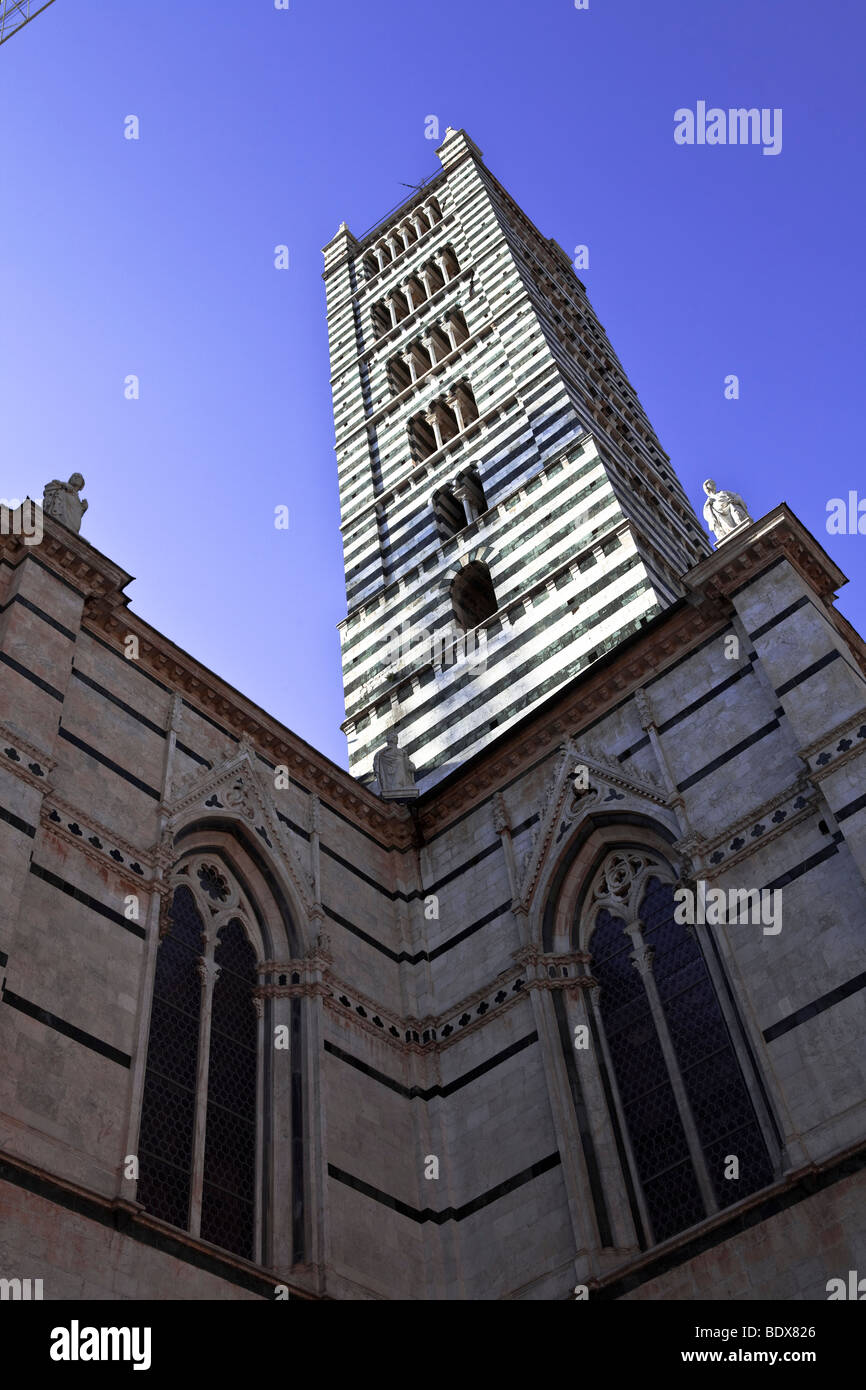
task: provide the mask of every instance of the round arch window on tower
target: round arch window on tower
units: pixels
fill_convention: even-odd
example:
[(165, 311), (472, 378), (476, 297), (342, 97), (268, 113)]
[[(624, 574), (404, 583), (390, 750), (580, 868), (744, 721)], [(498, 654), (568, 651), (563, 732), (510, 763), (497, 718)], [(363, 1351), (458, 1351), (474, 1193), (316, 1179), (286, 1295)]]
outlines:
[(497, 611), (498, 603), (489, 570), (486, 564), (479, 560), (474, 560), (460, 570), (450, 586), (454, 621), (464, 632), (476, 628)]

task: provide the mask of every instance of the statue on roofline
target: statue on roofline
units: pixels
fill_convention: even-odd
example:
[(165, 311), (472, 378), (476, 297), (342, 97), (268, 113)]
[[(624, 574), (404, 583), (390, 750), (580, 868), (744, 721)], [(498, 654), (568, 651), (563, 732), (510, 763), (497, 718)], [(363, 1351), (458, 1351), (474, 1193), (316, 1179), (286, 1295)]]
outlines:
[(43, 510), (46, 515), (66, 526), (76, 534), (80, 532), (82, 518), (89, 505), (87, 501), (78, 495), (85, 484), (83, 476), (76, 472), (65, 482), (54, 480), (44, 486)]
[(415, 785), (415, 769), (407, 753), (398, 747), (398, 735), (396, 729), (390, 729), (386, 735), (386, 745), (374, 754), (373, 769), (381, 798), (387, 800), (403, 800), (417, 797), (419, 792)]
[(731, 491), (717, 490), (715, 480), (707, 479), (703, 485), (707, 498), (703, 510), (704, 519), (716, 538), (717, 544), (721, 542), (737, 528), (753, 520), (744, 501), (740, 495)]

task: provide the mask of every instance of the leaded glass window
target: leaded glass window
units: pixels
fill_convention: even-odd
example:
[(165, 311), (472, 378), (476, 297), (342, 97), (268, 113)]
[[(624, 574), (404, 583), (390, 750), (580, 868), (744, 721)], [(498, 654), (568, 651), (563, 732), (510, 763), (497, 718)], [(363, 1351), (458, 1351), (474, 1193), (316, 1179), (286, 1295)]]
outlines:
[[(701, 950), (694, 936), (674, 921), (673, 887), (650, 877), (641, 908), (645, 940), (654, 947), (653, 973), (718, 1204), (722, 1208), (771, 1183), (773, 1176), (772, 1165), (749, 1092)], [(739, 1157), (740, 1177), (736, 1180), (724, 1179), (725, 1159), (730, 1154)]]
[(201, 1224), (201, 1236), (251, 1259), (253, 1255), (255, 1200), (257, 1021), (252, 999), (256, 981), (256, 957), (240, 922), (235, 920), (220, 929), (214, 958), (220, 972), (214, 986), (212, 1003)]
[(189, 1216), (196, 1100), (196, 1084), (200, 1023), (201, 983), (198, 966), (202, 945), (202, 924), (191, 890), (180, 886), (174, 894), (170, 931), (158, 948), (139, 1141), (139, 1175), (137, 1198), (153, 1214), (177, 1226), (187, 1227)]
[[(590, 935), (591, 971), (600, 988), (597, 1004), (619, 1099), (620, 1117), (629, 1140), (632, 1163), (656, 1243), (773, 1182), (773, 1165), (740, 1062), (700, 946), (693, 934), (674, 920), (674, 886), (660, 875), (648, 855), (622, 852), (609, 855), (594, 890), (594, 926)], [(729, 1155), (739, 1160), (739, 1177), (725, 1177)]]
[(623, 920), (602, 911), (592, 941), (592, 974), (601, 987), (600, 1010), (628, 1131), (656, 1240), (660, 1241), (703, 1218), (705, 1211), (689, 1152), (687, 1140), (643, 981), (631, 961), (632, 945)]
[(233, 893), (225, 877), (210, 863), (198, 870), (199, 901), (185, 883), (175, 888), (168, 932), (158, 948), (140, 1128), (138, 1200), (155, 1216), (248, 1259), (255, 1259), (258, 1020), (255, 1004), (258, 959), (239, 916), (214, 929), (204, 921)]

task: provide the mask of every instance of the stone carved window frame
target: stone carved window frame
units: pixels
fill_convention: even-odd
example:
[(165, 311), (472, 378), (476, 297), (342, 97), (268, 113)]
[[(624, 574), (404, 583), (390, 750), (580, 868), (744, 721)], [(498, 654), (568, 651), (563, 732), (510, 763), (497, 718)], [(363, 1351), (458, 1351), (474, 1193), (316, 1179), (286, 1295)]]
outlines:
[[(306, 947), (303, 907), (251, 837), (246, 843), (242, 824), (198, 818), (194, 817), (174, 836), (176, 859), (166, 881), (163, 920), (179, 885), (189, 889), (208, 936), (212, 956), (220, 926), (239, 919), (256, 956), (258, 984), (255, 1001), (258, 1018), (254, 1251), (254, 1263), (281, 1271), (309, 1261), (320, 1242), (309, 1186), (319, 1154), (312, 1153), (308, 1088), (315, 1088), (308, 1055), (310, 1022), (302, 1011), (303, 998), (274, 996), (284, 992), (273, 985), (290, 980), (302, 964)], [(143, 1023), (132, 1081), (128, 1152), (136, 1152), (140, 1127), (158, 946), (155, 932), (146, 975), (142, 1013)], [(229, 887), (229, 896), (217, 906), (204, 892), (195, 869), (204, 864), (216, 866)], [(287, 1023), (290, 1035), (290, 1067), (284, 1078), (274, 1061), (274, 1023)], [(196, 1119), (207, 1102), (207, 1086), (196, 1090)], [(196, 1239), (189, 1225), (172, 1228)], [(135, 1185), (129, 1184), (128, 1193), (135, 1201)]]
[[(592, 967), (592, 941), (600, 911), (605, 910), (622, 921), (634, 948), (631, 958), (644, 979), (652, 1020), (676, 1098), (677, 1107), (691, 1156), (692, 1167), (707, 1211), (704, 1220), (712, 1220), (724, 1209), (718, 1206), (707, 1165), (705, 1151), (684, 1082), (680, 1060), (668, 1033), (667, 1012), (649, 981), (653, 977), (652, 948), (645, 944), (646, 923), (643, 916), (645, 895), (652, 879), (675, 888), (681, 881), (667, 858), (651, 851), (623, 847), (609, 851), (591, 879), (576, 928)], [(649, 1245), (658, 1245), (645, 1199), (606, 1035), (604, 1021), (595, 991), (590, 992), (590, 1009), (594, 1017), (630, 1171), (631, 1182)], [(695, 928), (684, 926), (700, 952), (716, 1001), (731, 1038), (733, 1053), (750, 1096), (754, 1087), (753, 1067), (737, 1042), (737, 1033), (723, 1004), (722, 992)], [(766, 1142), (770, 1138), (756, 1106), (757, 1121)], [(779, 1166), (768, 1141), (768, 1154), (778, 1174)], [(679, 1239), (684, 1234), (681, 1230), (669, 1239)], [(750, 1190), (743, 1201), (755, 1195)]]
[[(213, 987), (220, 973), (214, 959), (221, 928), (238, 921), (255, 953), (257, 981), (261, 964), (268, 958), (256, 913), (230, 867), (220, 855), (210, 851), (190, 850), (177, 861), (168, 880), (168, 904), (172, 903), (179, 887), (189, 891), (202, 924), (201, 954), (199, 958), (200, 992), (198, 1050), (200, 1068), (202, 1064), (202, 1040), (208, 1037), (207, 1054), (195, 1091), (194, 1147), (192, 1156), (188, 1226), (182, 1228), (193, 1238), (200, 1241), (201, 1208), (203, 1191), (204, 1151), (207, 1140), (208, 1079), (211, 1057), (209, 1034)], [(264, 1039), (262, 1002), (256, 992), (254, 999), (257, 1021), (256, 1098), (256, 1137), (254, 1178), (255, 1208), (253, 1231), (253, 1263), (263, 1263), (265, 1239), (263, 1206), (265, 1131), (270, 1117), (264, 1094), (263, 1057)], [(226, 886), (226, 898), (217, 900), (208, 893), (201, 878), (202, 870), (218, 876)]]
[[(591, 945), (600, 912), (606, 911), (637, 930), (640, 938), (644, 932), (639, 912), (650, 880), (655, 878), (674, 887), (679, 879), (667, 857), (655, 850), (633, 844), (624, 844), (607, 850), (602, 860), (586, 878), (575, 915), (574, 932), (580, 949), (588, 958), (587, 968), (591, 978), (592, 964)], [(620, 1160), (628, 1169), (623, 1174), (632, 1211), (637, 1208), (640, 1224), (637, 1230), (641, 1245), (652, 1248), (656, 1243), (629, 1130), (596, 990), (592, 989), (583, 996), (585, 1018), (601, 1052), (607, 1103), (616, 1134)], [(691, 1146), (697, 1142), (697, 1133), (692, 1116), (680, 1115)], [(617, 879), (613, 871), (618, 866), (627, 866), (627, 871)], [(653, 1022), (658, 1038), (657, 1022), (654, 1017)]]
[[(600, 912), (605, 911), (623, 922), (626, 935), (630, 936), (633, 944), (632, 961), (643, 977), (651, 971), (649, 950), (644, 943), (645, 924), (641, 912), (648, 885), (654, 879), (673, 887), (679, 880), (670, 863), (664, 857), (649, 851), (623, 847), (609, 851), (589, 881), (584, 903), (589, 903), (579, 915), (576, 925), (578, 936), (589, 959), (588, 970), (592, 972), (592, 942)], [(644, 1193), (641, 1176), (634, 1151), (597, 991), (589, 991), (589, 1011), (602, 1054), (607, 1082), (615, 1109), (615, 1117), (629, 1169), (629, 1191), (639, 1210), (644, 1236), (650, 1247), (658, 1244)], [(667, 1034), (666, 1025), (659, 1020), (661, 1009), (656, 996), (647, 989), (651, 1018), (656, 1038), (662, 1048), (665, 1068), (675, 1094), (679, 1116), (690, 1152), (691, 1161), (709, 1218), (718, 1212), (696, 1123), (683, 1084), (679, 1060), (672, 1048), (663, 1041)]]
[[(640, 909), (649, 879), (654, 878), (675, 887), (680, 881), (671, 863), (655, 851), (624, 846), (609, 851), (592, 879), (585, 900), (589, 904), (580, 915), (578, 930), (579, 949), (588, 953), (599, 912), (606, 909), (614, 915), (622, 917), (628, 923), (640, 921)], [(618, 892), (609, 881), (611, 864), (618, 859), (622, 861), (632, 861), (633, 866), (627, 882), (622, 883), (623, 893)], [(599, 891), (603, 882), (609, 891)]]
[[(619, 1261), (656, 1246), (644, 1200), (597, 1002), (591, 999), (594, 991), (572, 986), (550, 995), (558, 1019), (561, 1047), (553, 1068), (561, 1074), (564, 1060), (571, 1100), (577, 1111), (563, 1137), (569, 1148), (577, 1144), (584, 1158), (584, 1177), (589, 1186), (595, 1230), (595, 1260), (606, 1260), (614, 1250)], [(603, 908), (627, 921), (640, 921), (640, 907), (651, 877), (672, 886), (688, 881), (688, 866), (680, 861), (674, 847), (675, 836), (661, 819), (625, 809), (603, 824), (595, 824), (591, 808), (543, 874), (543, 886), (533, 913), (533, 932), (546, 955), (579, 953), (591, 978), (590, 943), (598, 915)], [(698, 927), (696, 937), (742, 1073), (777, 1177), (781, 1176), (781, 1147), (776, 1122), (763, 1098), (762, 1082), (720, 958), (706, 949)], [(594, 893), (608, 862), (616, 853), (641, 858), (624, 895)], [(578, 1077), (573, 1048), (574, 1027), (582, 1023), (598, 1041), (602, 1064), (582, 1068)], [(586, 1206), (586, 1189), (577, 1192), (577, 1201)], [(735, 1204), (724, 1209), (726, 1214), (738, 1210)]]

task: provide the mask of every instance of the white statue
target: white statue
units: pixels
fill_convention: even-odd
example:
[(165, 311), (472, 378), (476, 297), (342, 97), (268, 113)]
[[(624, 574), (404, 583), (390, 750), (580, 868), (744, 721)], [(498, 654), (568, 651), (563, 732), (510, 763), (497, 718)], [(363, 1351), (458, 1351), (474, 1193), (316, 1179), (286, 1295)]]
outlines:
[(715, 535), (717, 542), (721, 542), (735, 529), (741, 525), (752, 521), (745, 503), (739, 494), (723, 490), (718, 492), (714, 479), (707, 479), (703, 485), (707, 498), (702, 512), (708, 527)]
[(386, 746), (375, 753), (373, 767), (381, 798), (389, 800), (400, 800), (417, 797), (419, 792), (415, 785), (415, 769), (407, 753), (398, 747), (398, 735), (396, 730), (390, 729), (386, 735)]
[(88, 508), (87, 500), (77, 496), (86, 483), (83, 476), (76, 471), (66, 483), (55, 479), (44, 486), (43, 511), (53, 519), (60, 522), (76, 533), (80, 532), (81, 523), (84, 513)]

